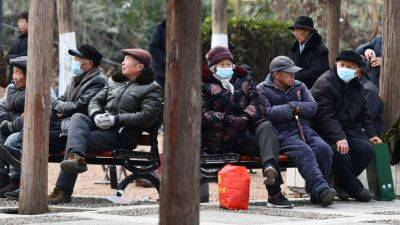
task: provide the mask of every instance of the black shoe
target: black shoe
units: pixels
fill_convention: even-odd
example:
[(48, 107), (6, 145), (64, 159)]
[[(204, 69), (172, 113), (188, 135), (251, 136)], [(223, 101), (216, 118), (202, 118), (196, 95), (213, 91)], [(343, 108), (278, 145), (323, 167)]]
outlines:
[(267, 205), (272, 207), (281, 208), (292, 208), (294, 207), (293, 203), (286, 198), (282, 193), (280, 193), (274, 196), (269, 196), (268, 199)]
[(364, 188), (359, 192), (359, 193), (352, 196), (351, 197), (358, 201), (363, 202), (368, 202), (374, 198), (374, 194), (373, 194), (368, 190)]
[(10, 192), (12, 192), (18, 189), (19, 189), (19, 183), (14, 182), (10, 182), (9, 184), (1, 189), (0, 190), (0, 198), (6, 198), (5, 193)]
[(7, 197), (9, 199), (15, 200), (18, 201), (19, 199), (19, 194), (20, 190), (18, 187), (18, 189), (12, 192), (7, 192), (4, 194), (6, 198)]
[(312, 195), (310, 201), (310, 202), (314, 204), (318, 204), (325, 207), (326, 206), (333, 204), (336, 193), (335, 189), (331, 188), (327, 188), (320, 191), (316, 195)]
[(277, 171), (276, 170), (272, 165), (268, 164), (264, 167), (263, 171), (264, 181), (263, 179), (264, 184), (268, 186), (271, 185), (275, 184), (277, 175)]
[(348, 193), (343, 190), (342, 188), (336, 187), (335, 186), (336, 194), (336, 198), (337, 196), (340, 200), (344, 201), (348, 201), (350, 197)]
[(87, 164), (84, 158), (75, 153), (70, 153), (67, 160), (63, 160), (60, 164), (61, 169), (66, 172), (76, 174), (85, 172), (88, 168), (87, 169)]
[(8, 163), (18, 169), (20, 169), (21, 165), (21, 161), (13, 157), (13, 155), (9, 152), (13, 151), (11, 150), (6, 146), (2, 144), (0, 144), (0, 160), (1, 160)]
[(6, 186), (10, 183), (10, 180), (8, 174), (0, 174), (0, 189)]

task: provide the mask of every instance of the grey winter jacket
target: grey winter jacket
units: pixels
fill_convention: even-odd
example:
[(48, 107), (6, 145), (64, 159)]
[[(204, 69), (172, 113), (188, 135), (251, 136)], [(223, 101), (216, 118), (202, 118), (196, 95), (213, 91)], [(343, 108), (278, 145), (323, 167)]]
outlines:
[(107, 81), (107, 78), (100, 69), (101, 68), (96, 68), (91, 72), (85, 75), (81, 78), (77, 77), (73, 78), (72, 82), (68, 85), (66, 90), (64, 94), (58, 98), (54, 105), (54, 109), (56, 114), (62, 114), (61, 129), (62, 133), (66, 134), (68, 127), (68, 123), (71, 116), (76, 113), (82, 113), (87, 115), (87, 108), (91, 99), (101, 90)]

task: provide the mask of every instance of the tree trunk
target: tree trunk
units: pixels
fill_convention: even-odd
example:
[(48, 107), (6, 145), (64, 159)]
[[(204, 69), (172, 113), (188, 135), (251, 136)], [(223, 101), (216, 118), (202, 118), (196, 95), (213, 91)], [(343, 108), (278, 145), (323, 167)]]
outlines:
[(228, 31), (227, 22), (227, 0), (212, 0), (212, 36), (211, 47), (220, 46), (228, 47), (228, 40), (227, 29)]
[(72, 57), (66, 52), (70, 49), (76, 49), (76, 36), (74, 31), (74, 27), (72, 17), (72, 10), (71, 8), (72, 4), (72, 0), (57, 0), (56, 5), (57, 3), (57, 12), (59, 35), (59, 93), (60, 95), (64, 93), (68, 84), (73, 76), (71, 69), (70, 71), (70, 66), (72, 61)]
[(2, 47), (2, 37), (1, 39), (2, 30), (3, 24), (2, 26), (3, 18), (3, 0), (0, 0), (0, 50)]
[(327, 44), (329, 52), (329, 62), (331, 66), (335, 63), (335, 57), (338, 55), (339, 51), (340, 32), (339, 28), (340, 24), (340, 0), (327, 0), (327, 15), (328, 19), (327, 24)]
[(241, 0), (234, 0), (233, 3), (234, 14), (236, 17), (241, 16), (241, 4), (242, 6)]
[(399, 90), (400, 84), (400, 78), (398, 75), (398, 71), (400, 71), (400, 64), (398, 61), (398, 54), (400, 51), (400, 1), (396, 0), (386, 0), (384, 3), (383, 46), (382, 50), (383, 54), (383, 64), (381, 67), (380, 86), (381, 94), (385, 106), (383, 114), (384, 126), (384, 133), (392, 126), (399, 115), (400, 111), (400, 94)]
[(200, 161), (200, 129), (201, 111), (201, 83), (199, 74), (201, 62), (200, 30), (201, 22), (201, 0), (184, 1), (176, 0), (169, 0), (167, 20), (167, 67), (164, 116), (165, 137), (164, 142), (164, 158), (162, 166), (163, 174), (160, 201), (160, 225), (199, 225), (199, 215)]
[(50, 84), (52, 57), (53, 29), (53, 20), (54, 6), (52, 0), (30, 0), (29, 14), (28, 47), (28, 60), (27, 81), (24, 116), (23, 154), (22, 159), (21, 190), (19, 204), (19, 212), (22, 214), (36, 214), (43, 213), (48, 211), (48, 200), (47, 196), (48, 192), (47, 180), (48, 164), (48, 147), (49, 138), (48, 138), (50, 118)]

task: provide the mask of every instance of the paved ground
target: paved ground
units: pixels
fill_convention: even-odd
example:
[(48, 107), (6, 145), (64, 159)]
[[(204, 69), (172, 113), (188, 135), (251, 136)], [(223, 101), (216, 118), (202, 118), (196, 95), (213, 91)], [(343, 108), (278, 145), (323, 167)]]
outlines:
[[(307, 201), (297, 201), (295, 209), (278, 209), (266, 207), (264, 202), (260, 201), (252, 202), (248, 211), (232, 211), (220, 209), (215, 203), (202, 204), (200, 221), (202, 225), (247, 225), (276, 224), (295, 225), (326, 224), (347, 225), (370, 224), (400, 224), (400, 201), (396, 200), (392, 202), (381, 202), (373, 201), (369, 203), (345, 202), (337, 202), (330, 207), (324, 208), (308, 204)], [(83, 198), (79, 198), (82, 207), (77, 207), (78, 204), (73, 204), (56, 207), (51, 207), (51, 212), (45, 215), (31, 216), (26, 216), (3, 213), (16, 205), (16, 203), (0, 199), (0, 215), (0, 224), (4, 225), (21, 224), (45, 224), (68, 225), (125, 225), (129, 224), (142, 225), (154, 225), (158, 224), (158, 205), (153, 202), (142, 202), (141, 205), (119, 206), (108, 203), (103, 199)]]

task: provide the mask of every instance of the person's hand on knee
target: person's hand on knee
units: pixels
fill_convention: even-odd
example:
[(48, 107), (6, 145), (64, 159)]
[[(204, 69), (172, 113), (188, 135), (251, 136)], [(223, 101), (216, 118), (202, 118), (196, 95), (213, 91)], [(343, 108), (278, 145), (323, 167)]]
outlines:
[(370, 141), (374, 144), (381, 144), (382, 142), (382, 140), (377, 136), (375, 136), (371, 138)]
[(342, 154), (347, 154), (349, 150), (349, 148), (348, 143), (346, 139), (341, 139), (343, 140), (340, 140), (336, 142), (337, 150), (338, 151)]
[(107, 129), (111, 126), (107, 125), (109, 124), (108, 119), (109, 121), (108, 114), (109, 113), (105, 113), (103, 114), (98, 114), (94, 117), (94, 121), (96, 126), (97, 127), (101, 129)]

